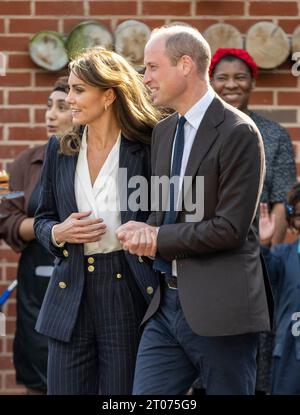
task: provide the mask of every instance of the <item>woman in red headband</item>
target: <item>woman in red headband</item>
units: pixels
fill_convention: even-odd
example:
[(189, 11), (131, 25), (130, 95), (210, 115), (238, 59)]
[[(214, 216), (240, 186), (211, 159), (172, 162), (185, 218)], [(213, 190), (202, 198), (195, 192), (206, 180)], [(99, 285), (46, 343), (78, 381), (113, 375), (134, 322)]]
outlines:
[(248, 114), (256, 124), (259, 129), (262, 136), (265, 148), (266, 162), (266, 176), (262, 193), (261, 202), (268, 204), (269, 208), (276, 216), (276, 230), (272, 242), (274, 244), (283, 242), (287, 227), (283, 203), (286, 195), (289, 190), (296, 181), (296, 172), (292, 145), (287, 131), (278, 124), (265, 118), (258, 114), (248, 109), (248, 104), (250, 99), (251, 93), (255, 86), (255, 80), (258, 71), (256, 63), (250, 55), (243, 49), (225, 48), (219, 48), (215, 53), (212, 58), (210, 69), (210, 76), (212, 86), (222, 99), (236, 108)]

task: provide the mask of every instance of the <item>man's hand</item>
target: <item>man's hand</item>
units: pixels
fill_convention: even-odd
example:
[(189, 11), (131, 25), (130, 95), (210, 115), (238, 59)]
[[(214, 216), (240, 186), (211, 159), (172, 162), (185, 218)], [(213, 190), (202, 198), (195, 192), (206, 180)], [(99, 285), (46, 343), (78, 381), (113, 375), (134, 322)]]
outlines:
[(57, 244), (64, 242), (74, 243), (78, 244), (83, 243), (97, 242), (97, 241), (101, 240), (101, 236), (106, 232), (106, 225), (104, 224), (102, 219), (83, 219), (90, 215), (91, 211), (87, 212), (73, 213), (63, 222), (54, 226), (53, 229), (53, 235), (55, 240)]
[(157, 250), (157, 228), (141, 222), (130, 221), (125, 224), (119, 227), (116, 232), (118, 238), (121, 243), (124, 250), (136, 255), (141, 256), (146, 256), (155, 257)]

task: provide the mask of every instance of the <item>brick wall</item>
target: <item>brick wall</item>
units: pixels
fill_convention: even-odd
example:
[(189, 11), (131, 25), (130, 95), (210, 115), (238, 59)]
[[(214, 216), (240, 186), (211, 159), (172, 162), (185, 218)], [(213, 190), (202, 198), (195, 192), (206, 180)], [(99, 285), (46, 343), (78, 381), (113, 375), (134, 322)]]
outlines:
[[(6, 166), (17, 154), (28, 146), (43, 142), (45, 137), (44, 124), (45, 101), (50, 87), (59, 74), (50, 74), (35, 66), (28, 56), (27, 48), (30, 36), (38, 31), (47, 29), (67, 33), (78, 23), (92, 18), (102, 23), (112, 32), (121, 21), (133, 18), (140, 20), (153, 27), (173, 21), (183, 21), (193, 25), (202, 31), (214, 23), (223, 22), (232, 24), (244, 34), (254, 23), (264, 20), (272, 21), (282, 27), (289, 36), (299, 24), (300, 1), (276, 0), (271, 1), (249, 0), (196, 1), (172, 0), (159, 1), (125, 0), (100, 1), (96, 0), (67, 0), (61, 1), (51, 0), (0, 0), (0, 51), (5, 52), (8, 58), (8, 68), (7, 75), (0, 78), (0, 169)], [(300, 140), (299, 77), (292, 76), (291, 71), (292, 61), (287, 61), (279, 68), (268, 71), (261, 71), (257, 81), (257, 86), (252, 98), (253, 107), (265, 111), (266, 115), (287, 127), (291, 135), (295, 148), (299, 173), (300, 161)], [(24, 389), (15, 385), (11, 351), (15, 324), (15, 299), (11, 298), (4, 309), (7, 319), (7, 337), (0, 337), (0, 394), (24, 393)], [(0, 293), (15, 277), (18, 257), (4, 243), (0, 244)]]

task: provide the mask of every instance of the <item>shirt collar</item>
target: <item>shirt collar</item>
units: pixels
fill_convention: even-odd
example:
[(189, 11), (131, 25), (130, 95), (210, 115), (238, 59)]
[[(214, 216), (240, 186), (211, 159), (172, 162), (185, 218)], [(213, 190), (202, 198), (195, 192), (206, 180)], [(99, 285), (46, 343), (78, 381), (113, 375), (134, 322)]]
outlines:
[(199, 117), (199, 113), (200, 113), (204, 114), (215, 97), (215, 93), (213, 89), (209, 86), (207, 91), (204, 96), (203, 96), (187, 111), (185, 115), (184, 115), (187, 121), (191, 126), (197, 130), (198, 130), (200, 124), (203, 117)]

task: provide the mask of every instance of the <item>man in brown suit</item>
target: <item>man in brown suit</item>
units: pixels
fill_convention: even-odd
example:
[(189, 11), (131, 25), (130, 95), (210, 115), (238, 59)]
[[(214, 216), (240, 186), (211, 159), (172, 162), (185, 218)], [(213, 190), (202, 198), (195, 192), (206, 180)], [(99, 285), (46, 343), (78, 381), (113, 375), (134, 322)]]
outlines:
[[(197, 30), (183, 26), (172, 26), (154, 31), (145, 48), (145, 70), (144, 81), (151, 90), (155, 105), (173, 108), (177, 112), (159, 123), (153, 132), (152, 149), (152, 176), (178, 178), (183, 197), (182, 205), (171, 184), (168, 193), (169, 210), (154, 210), (147, 224), (129, 222), (118, 229), (118, 236), (125, 250), (137, 255), (155, 257), (153, 265), (161, 274), (161, 283), (151, 303), (144, 319), (146, 323), (138, 354), (133, 394), (184, 394), (200, 372), (208, 394), (254, 394), (256, 367), (257, 333), (270, 329), (268, 303), (271, 310), (272, 303), (267, 280), (262, 268), (257, 230), (257, 209), (264, 176), (264, 156), (262, 140), (258, 130), (250, 118), (219, 99), (209, 86), (208, 70), (210, 62), (210, 50), (207, 43)], [(192, 195), (198, 206), (203, 203), (203, 209), (187, 210), (187, 199)], [(190, 186), (183, 180), (190, 177)]]

